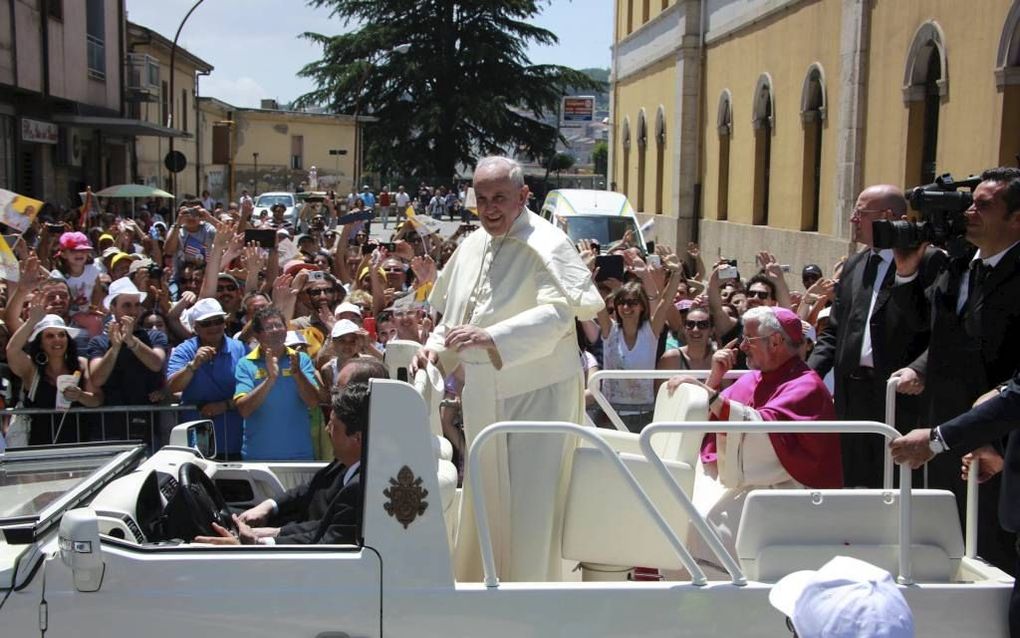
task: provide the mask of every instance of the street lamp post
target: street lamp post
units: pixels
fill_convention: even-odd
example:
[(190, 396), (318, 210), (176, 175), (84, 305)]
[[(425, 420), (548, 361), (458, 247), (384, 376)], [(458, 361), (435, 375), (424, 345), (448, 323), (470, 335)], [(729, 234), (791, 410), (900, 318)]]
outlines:
[(354, 113), (355, 136), (354, 143), (354, 170), (352, 182), (352, 192), (357, 193), (358, 185), (361, 178), (362, 159), (360, 113), (362, 95), (364, 86), (370, 74), (373, 65), (393, 53), (402, 54), (406, 53), (410, 48), (409, 44), (404, 43), (398, 45), (387, 51), (381, 53), (375, 61), (369, 60), (369, 65), (362, 74), (355, 93), (356, 99)]
[[(173, 115), (175, 96), (175, 63), (177, 44), (180, 34), (185, 24), (191, 15), (204, 0), (197, 0), (181, 21), (177, 30), (170, 50), (169, 87), (169, 95), (167, 101), (167, 107), (166, 128), (173, 128)], [(171, 194), (176, 196), (176, 173), (171, 171)], [(174, 143), (175, 139), (172, 134), (169, 139), (169, 151), (171, 155), (174, 151)]]

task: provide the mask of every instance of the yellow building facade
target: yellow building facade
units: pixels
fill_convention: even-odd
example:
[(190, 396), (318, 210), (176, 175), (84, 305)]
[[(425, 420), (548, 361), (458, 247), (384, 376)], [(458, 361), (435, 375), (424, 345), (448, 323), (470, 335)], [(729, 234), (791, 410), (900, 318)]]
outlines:
[[(610, 178), (644, 216), (655, 216), (658, 241), (681, 245), (693, 237), (701, 241), (707, 256), (738, 258), (742, 272), (754, 271), (753, 252), (767, 248), (795, 268), (818, 262), (827, 273), (833, 262), (850, 250), (849, 219), (857, 193), (868, 184), (891, 183), (909, 189), (947, 171), (962, 177), (992, 166), (1017, 163), (1020, 146), (1020, 0), (986, 0), (964, 3), (953, 0), (678, 0), (671, 2), (616, 0)], [(698, 135), (689, 135), (690, 120), (696, 121)]]
[[(200, 101), (200, 135), (211, 142), (203, 147), (201, 158), (204, 166), (205, 186), (214, 198), (222, 200), (237, 196), (242, 190), (257, 193), (272, 191), (294, 191), (299, 188), (310, 189), (310, 174), (314, 166), (319, 190), (334, 189), (346, 195), (353, 187), (356, 127), (353, 116), (287, 110), (278, 108), (239, 108), (215, 99), (202, 97)], [(362, 126), (372, 118), (360, 118)], [(276, 107), (267, 101), (266, 107)]]

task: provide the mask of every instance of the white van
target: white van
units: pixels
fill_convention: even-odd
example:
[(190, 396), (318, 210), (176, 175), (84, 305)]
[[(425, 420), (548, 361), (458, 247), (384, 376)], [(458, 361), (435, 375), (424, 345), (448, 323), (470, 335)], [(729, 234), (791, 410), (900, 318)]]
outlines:
[(559, 189), (548, 192), (540, 213), (542, 217), (561, 228), (575, 242), (584, 239), (595, 239), (604, 253), (611, 244), (622, 239), (627, 230), (633, 230), (638, 247), (644, 252), (646, 244), (633, 208), (625, 195), (613, 191), (580, 189)]

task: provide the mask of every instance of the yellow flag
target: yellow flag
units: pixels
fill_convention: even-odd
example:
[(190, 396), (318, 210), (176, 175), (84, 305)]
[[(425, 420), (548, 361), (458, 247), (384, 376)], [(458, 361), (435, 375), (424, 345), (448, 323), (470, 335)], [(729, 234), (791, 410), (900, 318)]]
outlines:
[[(18, 281), (19, 277), (19, 269), (18, 262), (5, 236), (0, 238), (0, 276), (11, 281)], [(16, 239), (18, 236), (12, 236)]]
[(44, 202), (9, 191), (0, 189), (0, 222), (20, 232), (25, 232), (29, 227), (42, 207)]

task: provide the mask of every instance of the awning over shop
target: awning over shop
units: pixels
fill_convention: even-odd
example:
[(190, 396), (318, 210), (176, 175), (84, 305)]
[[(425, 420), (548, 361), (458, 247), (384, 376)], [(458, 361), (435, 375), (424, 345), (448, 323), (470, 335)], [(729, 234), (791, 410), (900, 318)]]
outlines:
[(180, 130), (169, 128), (145, 121), (136, 119), (109, 117), (86, 116), (70, 114), (57, 114), (52, 117), (53, 121), (64, 125), (85, 128), (96, 129), (109, 134), (128, 136), (149, 136), (162, 137), (189, 138), (193, 135)]

